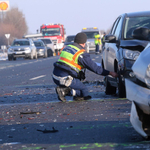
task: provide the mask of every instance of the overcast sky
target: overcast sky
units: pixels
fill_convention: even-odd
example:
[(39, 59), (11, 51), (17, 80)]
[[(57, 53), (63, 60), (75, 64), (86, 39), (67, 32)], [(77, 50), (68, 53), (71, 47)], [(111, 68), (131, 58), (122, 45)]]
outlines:
[(146, 11), (150, 10), (150, 0), (9, 0), (10, 6), (11, 7), (18, 7), (20, 11), (22, 11), (25, 16), (29, 30), (30, 33), (36, 33), (36, 30), (39, 29), (42, 24), (51, 23), (59, 23), (64, 24), (64, 25), (66, 29), (66, 34), (68, 35), (72, 35), (77, 33), (80, 32), (83, 27), (97, 27), (101, 30), (105, 30), (105, 31), (111, 27), (114, 21), (120, 14), (130, 12), (142, 11)]

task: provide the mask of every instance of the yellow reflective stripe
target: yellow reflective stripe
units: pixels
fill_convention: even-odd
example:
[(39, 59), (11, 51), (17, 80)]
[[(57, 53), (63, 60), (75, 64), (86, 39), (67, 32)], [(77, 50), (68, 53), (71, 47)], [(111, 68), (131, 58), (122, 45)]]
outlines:
[(76, 64), (72, 59), (72, 61), (66, 58), (62, 57), (59, 58), (59, 59), (71, 64), (72, 65), (74, 66), (80, 70), (82, 69), (80, 65)]
[(83, 49), (75, 53), (74, 57), (73, 55), (73, 59), (75, 62), (76, 57), (80, 54), (86, 51)]

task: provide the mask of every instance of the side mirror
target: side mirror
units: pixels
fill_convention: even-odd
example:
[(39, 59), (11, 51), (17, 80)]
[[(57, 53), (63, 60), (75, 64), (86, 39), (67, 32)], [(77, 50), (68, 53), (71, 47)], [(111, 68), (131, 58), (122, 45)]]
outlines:
[(133, 31), (132, 36), (134, 39), (144, 40), (148, 40), (149, 38), (150, 32), (149, 28), (144, 27), (140, 27), (138, 28), (137, 28)]
[(105, 42), (108, 43), (116, 43), (116, 37), (114, 35), (108, 34), (110, 35), (106, 35), (104, 39)]

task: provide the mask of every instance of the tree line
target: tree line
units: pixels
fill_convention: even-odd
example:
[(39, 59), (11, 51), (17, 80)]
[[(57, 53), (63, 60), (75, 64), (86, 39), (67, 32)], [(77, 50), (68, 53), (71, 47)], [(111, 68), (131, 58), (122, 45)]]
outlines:
[(4, 13), (4, 12), (2, 13), (1, 11), (0, 24), (0, 46), (3, 45), (8, 45), (8, 40), (6, 39), (5, 34), (10, 34), (9, 42), (10, 44), (12, 43), (14, 39), (18, 38), (22, 38), (23, 35), (27, 34), (28, 30), (28, 28), (24, 14), (16, 7), (12, 7), (10, 10)]

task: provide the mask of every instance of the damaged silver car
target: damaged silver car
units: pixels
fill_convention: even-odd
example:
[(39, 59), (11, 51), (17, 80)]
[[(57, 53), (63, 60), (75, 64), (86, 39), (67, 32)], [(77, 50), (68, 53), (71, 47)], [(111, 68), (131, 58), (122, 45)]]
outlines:
[(134, 82), (128, 79), (125, 79), (126, 90), (127, 98), (131, 101), (132, 101), (131, 113), (130, 117), (130, 121), (136, 131), (144, 137), (146, 138), (150, 137), (150, 43), (149, 43), (144, 50), (145, 51), (142, 51), (140, 55), (132, 67), (133, 73), (136, 79), (136, 81)]
[(105, 84), (106, 88), (105, 93), (108, 94), (112, 95), (117, 93), (120, 98), (126, 97), (125, 81), (125, 77), (133, 81), (135, 80), (135, 76), (133, 76), (132, 70), (132, 66), (140, 54), (144, 49), (150, 40), (150, 37), (148, 33), (150, 28), (150, 11), (145, 11), (147, 12), (126, 13), (123, 14), (118, 17), (115, 21), (113, 25), (109, 34), (105, 36), (105, 47), (102, 53), (102, 65), (105, 69), (116, 72), (119, 74), (118, 78), (114, 78), (108, 75), (105, 79)]

